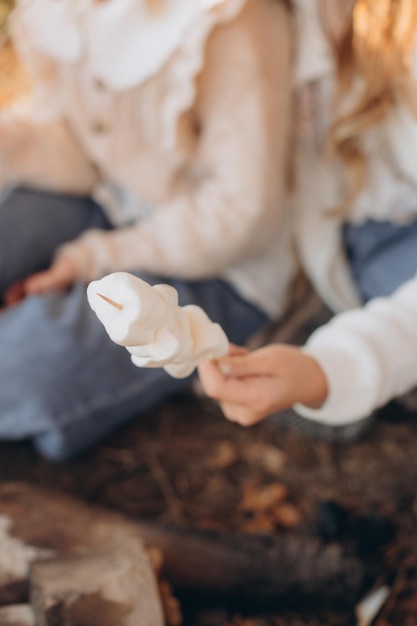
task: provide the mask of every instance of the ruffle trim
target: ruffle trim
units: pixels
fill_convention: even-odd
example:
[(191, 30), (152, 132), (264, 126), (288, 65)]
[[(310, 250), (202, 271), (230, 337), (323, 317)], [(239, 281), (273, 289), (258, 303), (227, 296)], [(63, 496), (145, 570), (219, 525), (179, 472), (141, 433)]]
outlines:
[[(243, 3), (235, 0), (165, 0), (166, 6), (162, 15), (152, 15), (145, 5), (145, 0), (108, 0), (102, 3), (95, 0), (19, 0), (12, 18), (12, 28), (25, 39), (27, 47), (32, 49), (35, 53), (59, 64), (70, 65), (83, 62), (93, 80), (100, 81), (113, 91), (125, 91), (139, 86), (160, 71), (181, 48), (195, 30), (198, 36), (190, 38), (198, 42), (208, 32), (217, 21), (227, 19), (234, 6)], [(191, 43), (191, 53), (195, 49)]]
[[(169, 152), (176, 146), (178, 118), (193, 105), (196, 95), (196, 78), (204, 66), (206, 42), (216, 26), (231, 21), (237, 17), (248, 0), (182, 0), (183, 15), (170, 34), (170, 42), (162, 41), (164, 33), (172, 29), (172, 22), (167, 28), (167, 19), (161, 23), (162, 48), (156, 62), (149, 53), (144, 60), (140, 53), (147, 44), (138, 43), (140, 32), (146, 31), (146, 23), (132, 39), (138, 47), (134, 50), (126, 45), (126, 35), (120, 45), (108, 45), (112, 39), (112, 30), (118, 19), (116, 13), (111, 21), (102, 16), (99, 22), (93, 20), (97, 9), (90, 0), (20, 0), (12, 18), (12, 29), (20, 53), (35, 76), (40, 76), (42, 81), (35, 81), (38, 100), (42, 98), (42, 82), (49, 82), (48, 73), (36, 65), (42, 62), (42, 56), (59, 64), (74, 64), (80, 62), (84, 53), (83, 46), (88, 46), (89, 54), (86, 58), (92, 80), (100, 80), (115, 92), (138, 87), (158, 72), (164, 69), (165, 78), (168, 82), (167, 90), (159, 112), (164, 140), (164, 149)], [(125, 23), (128, 16), (138, 25), (138, 15), (130, 13), (140, 6), (139, 0), (108, 0), (107, 11), (113, 6), (118, 7), (121, 23)], [(114, 56), (112, 63), (107, 65), (108, 53), (101, 58), (99, 53), (104, 41)], [(54, 108), (50, 101), (48, 108), (59, 110), (59, 94)], [(136, 65), (131, 63), (132, 58), (143, 59)], [(189, 11), (189, 1), (195, 7)], [(121, 66), (127, 68), (123, 74), (120, 70)], [(82, 42), (84, 31), (87, 44)], [(100, 7), (105, 7), (107, 3), (100, 3)]]
[(294, 84), (298, 87), (334, 74), (334, 63), (331, 47), (324, 33), (319, 14), (317, 4), (315, 0), (294, 0), (297, 34), (297, 44), (294, 74)]
[(206, 42), (216, 26), (231, 21), (237, 17), (247, 2), (247, 0), (227, 0), (210, 11), (205, 16), (191, 31), (185, 39), (181, 47), (171, 61), (169, 68), (169, 86), (168, 93), (161, 107), (161, 119), (164, 139), (165, 149), (170, 150), (174, 148), (177, 136), (177, 126), (180, 115), (190, 109), (194, 102), (196, 95), (196, 78), (204, 66)]

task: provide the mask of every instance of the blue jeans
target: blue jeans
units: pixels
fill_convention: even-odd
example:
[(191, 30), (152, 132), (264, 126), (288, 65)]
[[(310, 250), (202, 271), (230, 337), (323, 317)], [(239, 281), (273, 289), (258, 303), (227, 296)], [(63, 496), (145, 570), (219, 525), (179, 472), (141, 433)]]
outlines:
[(417, 271), (417, 220), (405, 225), (397, 225), (389, 222), (369, 220), (359, 226), (347, 225), (344, 229), (344, 242), (353, 277), (364, 303), (376, 297), (391, 295), (401, 284), (414, 277)]
[[(84, 284), (77, 284), (70, 291), (28, 298), (16, 306), (3, 310), (0, 315), (0, 437), (4, 439), (32, 438), (37, 449), (46, 457), (57, 460), (64, 459), (84, 449), (128, 420), (147, 410), (170, 395), (188, 387), (191, 379), (177, 380), (170, 377), (161, 369), (139, 369), (133, 366), (126, 351), (111, 342), (86, 300)], [(57, 246), (91, 227), (109, 229), (110, 225), (99, 206), (87, 198), (67, 196), (17, 188), (3, 195), (0, 205), (0, 294), (16, 280), (47, 267)], [(242, 299), (224, 280), (214, 280), (187, 282), (165, 277), (142, 277), (152, 283), (164, 282), (172, 285), (179, 291), (180, 305), (194, 303), (203, 307), (210, 317), (222, 325), (231, 341), (242, 344), (268, 321), (266, 315)]]

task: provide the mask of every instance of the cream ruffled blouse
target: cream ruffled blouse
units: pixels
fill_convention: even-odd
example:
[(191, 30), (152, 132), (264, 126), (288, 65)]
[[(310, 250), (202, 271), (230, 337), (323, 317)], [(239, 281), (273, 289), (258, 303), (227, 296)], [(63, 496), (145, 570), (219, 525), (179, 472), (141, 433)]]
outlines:
[[(183, 46), (184, 40), (197, 23), (200, 31), (199, 44), (204, 43), (204, 38), (216, 22), (231, 18), (243, 5), (243, 0), (238, 0), (232, 3), (221, 0), (167, 0), (164, 5), (163, 16), (155, 14), (148, 9), (144, 0), (123, 0), (111, 1), (89, 0), (23, 0), (19, 7), (19, 27), (23, 29), (28, 40), (28, 44), (44, 56), (65, 64), (72, 64), (83, 60), (90, 75), (115, 90), (125, 90), (139, 85), (158, 72), (177, 49)], [(222, 4), (222, 10), (211, 11), (217, 6)]]
[[(26, 114), (0, 119), (7, 130), (0, 142), (0, 169), (7, 178), (57, 190), (92, 193), (116, 226), (129, 226), (112, 233), (90, 232), (64, 248), (77, 261), (80, 279), (90, 280), (114, 270), (137, 270), (158, 275), (192, 279), (220, 276), (232, 283), (241, 295), (272, 315), (279, 311), (294, 270), (293, 256), (289, 251), (289, 225), (284, 218), (283, 195), (291, 92), (291, 19), (283, 4), (274, 0), (164, 0), (162, 13), (147, 12), (144, 0), (19, 0), (12, 22), (13, 36), (21, 56), (33, 76), (37, 97), (29, 123)], [(281, 267), (279, 280), (275, 280), (277, 267)]]
[(242, 9), (247, 0), (166, 0), (162, 15), (153, 13), (147, 8), (145, 0), (22, 0), (14, 17), (14, 27), (27, 64), (34, 65), (24, 50), (34, 52), (61, 65), (82, 67), (84, 76), (97, 86), (117, 93), (138, 88), (162, 71), (167, 68), (173, 91), (164, 99), (162, 114), (165, 118), (165, 127), (172, 145), (175, 124), (180, 114), (189, 107), (193, 100), (195, 78), (204, 65), (204, 48), (208, 37), (217, 24), (233, 20)]

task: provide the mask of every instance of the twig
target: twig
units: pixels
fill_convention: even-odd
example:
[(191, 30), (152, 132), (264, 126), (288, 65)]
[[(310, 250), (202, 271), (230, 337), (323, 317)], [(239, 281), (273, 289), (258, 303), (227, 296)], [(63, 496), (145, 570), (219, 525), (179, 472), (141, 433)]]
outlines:
[(172, 514), (173, 521), (182, 526), (186, 524), (186, 516), (181, 502), (178, 496), (170, 482), (164, 469), (157, 456), (154, 452), (147, 450), (144, 456), (144, 460), (148, 466), (153, 478), (159, 487)]
[(381, 625), (385, 623), (388, 619), (394, 608), (397, 599), (399, 594), (402, 589), (404, 582), (406, 578), (404, 566), (400, 566), (395, 578), (394, 582), (392, 586), (391, 592), (378, 617), (375, 623), (375, 626)]

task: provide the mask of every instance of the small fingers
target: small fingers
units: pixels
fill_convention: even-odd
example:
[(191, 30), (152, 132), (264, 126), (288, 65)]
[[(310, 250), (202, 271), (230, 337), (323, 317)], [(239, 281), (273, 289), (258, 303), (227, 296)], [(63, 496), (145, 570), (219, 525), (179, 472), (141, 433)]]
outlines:
[(229, 346), (229, 351), (228, 356), (235, 356), (247, 354), (250, 351), (245, 347), (230, 343)]
[(224, 377), (222, 373), (217, 366), (216, 362), (210, 361), (199, 367), (200, 379), (207, 395), (219, 402), (227, 418), (244, 426), (248, 426), (257, 423), (274, 412), (288, 407), (279, 382), (267, 377), (255, 377), (242, 379)]
[(55, 289), (60, 287), (59, 283), (51, 269), (50, 271), (41, 272), (33, 275), (25, 281), (25, 290), (28, 295), (38, 295)]
[(253, 425), (262, 419), (256, 412), (250, 409), (247, 405), (243, 404), (240, 394), (232, 393), (233, 401), (224, 401), (226, 395), (230, 394), (230, 391), (224, 391), (229, 388), (232, 381), (225, 379), (219, 370), (215, 361), (208, 361), (199, 366), (199, 376), (204, 389), (207, 395), (216, 400), (220, 401), (220, 405), (226, 419), (246, 427)]
[(276, 358), (271, 358), (270, 352), (265, 347), (251, 352), (247, 351), (242, 353), (232, 354), (219, 359), (218, 364), (219, 368), (225, 377), (236, 378), (260, 377), (274, 377), (276, 368)]
[(203, 386), (205, 393), (210, 397), (216, 397), (213, 395), (216, 391), (217, 387), (221, 382), (223, 378), (217, 366), (216, 361), (208, 360), (199, 365), (198, 370), (200, 381)]
[(199, 371), (200, 379), (206, 394), (210, 397), (219, 401), (237, 404), (251, 404), (253, 401), (253, 385), (248, 385), (246, 381), (236, 378), (226, 378), (220, 370), (216, 361), (208, 361), (199, 366)]
[(49, 292), (65, 289), (71, 286), (76, 281), (76, 273), (75, 268), (71, 262), (65, 259), (56, 262), (51, 268), (45, 271), (34, 274), (25, 281), (25, 290), (28, 295), (38, 295)]
[(238, 424), (243, 427), (249, 427), (258, 423), (263, 420), (266, 416), (258, 413), (246, 406), (243, 406), (239, 404), (227, 403), (221, 403), (220, 405), (223, 413), (226, 418), (230, 421)]
[(5, 291), (3, 299), (5, 307), (16, 305), (19, 302), (24, 299), (25, 295), (26, 295), (24, 287), (24, 281), (18, 281), (12, 285)]

